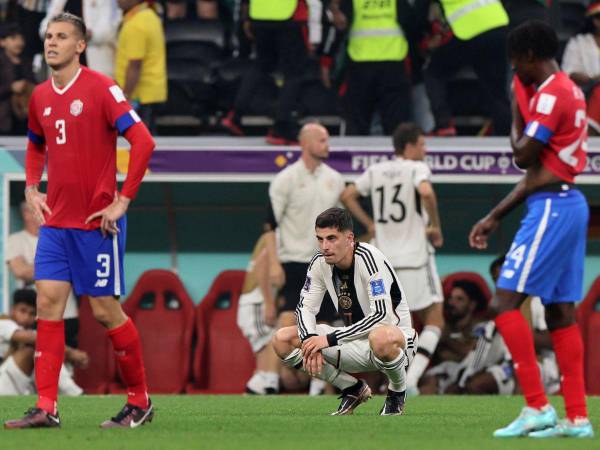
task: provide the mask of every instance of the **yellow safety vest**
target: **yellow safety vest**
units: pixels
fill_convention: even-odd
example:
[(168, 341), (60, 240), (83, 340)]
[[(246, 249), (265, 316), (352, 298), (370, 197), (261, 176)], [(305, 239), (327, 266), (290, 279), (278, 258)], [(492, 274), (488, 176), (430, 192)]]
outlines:
[(297, 7), (298, 0), (250, 0), (250, 18), (256, 20), (266, 20), (281, 21), (290, 19), (293, 15)]
[(353, 0), (354, 16), (349, 36), (348, 54), (354, 62), (403, 61), (408, 53), (408, 43), (400, 26), (397, 21), (396, 0)]
[(462, 40), (467, 40), (495, 28), (508, 25), (509, 19), (507, 14), (500, 0), (441, 0), (441, 2), (446, 18), (455, 36)]

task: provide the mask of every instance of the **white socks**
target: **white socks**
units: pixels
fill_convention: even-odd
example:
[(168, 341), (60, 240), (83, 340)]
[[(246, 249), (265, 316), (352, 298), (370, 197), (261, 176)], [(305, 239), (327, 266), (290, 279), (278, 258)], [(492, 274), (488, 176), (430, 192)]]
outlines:
[(417, 353), (409, 366), (407, 377), (407, 386), (410, 388), (417, 388), (418, 382), (426, 369), (432, 356), (436, 349), (441, 335), (441, 330), (439, 327), (431, 325), (426, 325), (419, 336)]
[(268, 389), (272, 389), (274, 393), (279, 392), (279, 375), (274, 372), (270, 372), (260, 371), (255, 373), (247, 383), (246, 385), (248, 389), (258, 394), (266, 394)]

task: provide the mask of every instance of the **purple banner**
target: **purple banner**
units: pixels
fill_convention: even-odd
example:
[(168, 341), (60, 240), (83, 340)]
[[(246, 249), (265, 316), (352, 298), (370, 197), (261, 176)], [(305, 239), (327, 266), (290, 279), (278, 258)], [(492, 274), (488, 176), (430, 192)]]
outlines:
[[(297, 150), (283, 151), (256, 149), (238, 150), (156, 150), (149, 165), (152, 173), (236, 173), (251, 174), (262, 173), (276, 173), (287, 165), (296, 161), (301, 153)], [(433, 173), (441, 175), (517, 175), (523, 172), (514, 165), (512, 154), (508, 151), (471, 151), (435, 150), (429, 152), (426, 158)], [(334, 150), (330, 154), (327, 164), (344, 174), (359, 174), (372, 164), (395, 157), (391, 151), (360, 151)], [(600, 175), (600, 153), (589, 153), (588, 164), (584, 173), (588, 175)]]

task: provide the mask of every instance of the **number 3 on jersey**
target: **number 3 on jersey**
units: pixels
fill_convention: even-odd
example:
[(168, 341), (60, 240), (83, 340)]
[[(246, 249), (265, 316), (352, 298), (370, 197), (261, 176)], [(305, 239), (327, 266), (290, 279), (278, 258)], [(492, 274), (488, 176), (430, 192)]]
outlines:
[(58, 132), (58, 136), (56, 138), (56, 143), (61, 145), (66, 143), (66, 124), (64, 119), (60, 119), (55, 121), (55, 128), (56, 128)]

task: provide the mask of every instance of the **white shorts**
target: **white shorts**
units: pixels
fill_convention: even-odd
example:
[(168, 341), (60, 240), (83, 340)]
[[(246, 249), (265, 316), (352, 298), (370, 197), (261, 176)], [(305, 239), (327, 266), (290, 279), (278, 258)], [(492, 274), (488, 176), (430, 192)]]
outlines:
[(397, 275), (401, 284), (410, 310), (415, 311), (423, 310), (434, 303), (439, 303), (443, 302), (443, 294), (441, 282), (438, 274), (435, 262), (434, 255), (430, 254), (427, 262), (424, 266), (417, 268), (407, 268), (395, 269)]
[(264, 303), (250, 303), (238, 305), (237, 322), (238, 326), (251, 345), (253, 352), (256, 353), (263, 349), (269, 342), (275, 330), (275, 329), (264, 322)]
[(0, 366), (0, 395), (27, 395), (34, 394), (36, 391), (33, 376), (27, 376), (17, 365), (13, 357), (9, 356)]
[(492, 375), (495, 380), (498, 387), (498, 393), (501, 395), (511, 395), (514, 393), (515, 385), (515, 380), (512, 365), (507, 362), (500, 364), (491, 366), (485, 370)]
[[(368, 338), (364, 338), (355, 340), (332, 347), (327, 347), (321, 351), (325, 360), (340, 370), (346, 372), (355, 373), (379, 371), (381, 370), (374, 364)], [(406, 345), (404, 351), (408, 361), (406, 366), (407, 370), (416, 353), (418, 337), (414, 329), (407, 330), (399, 329), (404, 333)], [(318, 324), (316, 330), (318, 335), (325, 335), (334, 331), (338, 328), (325, 324)]]

